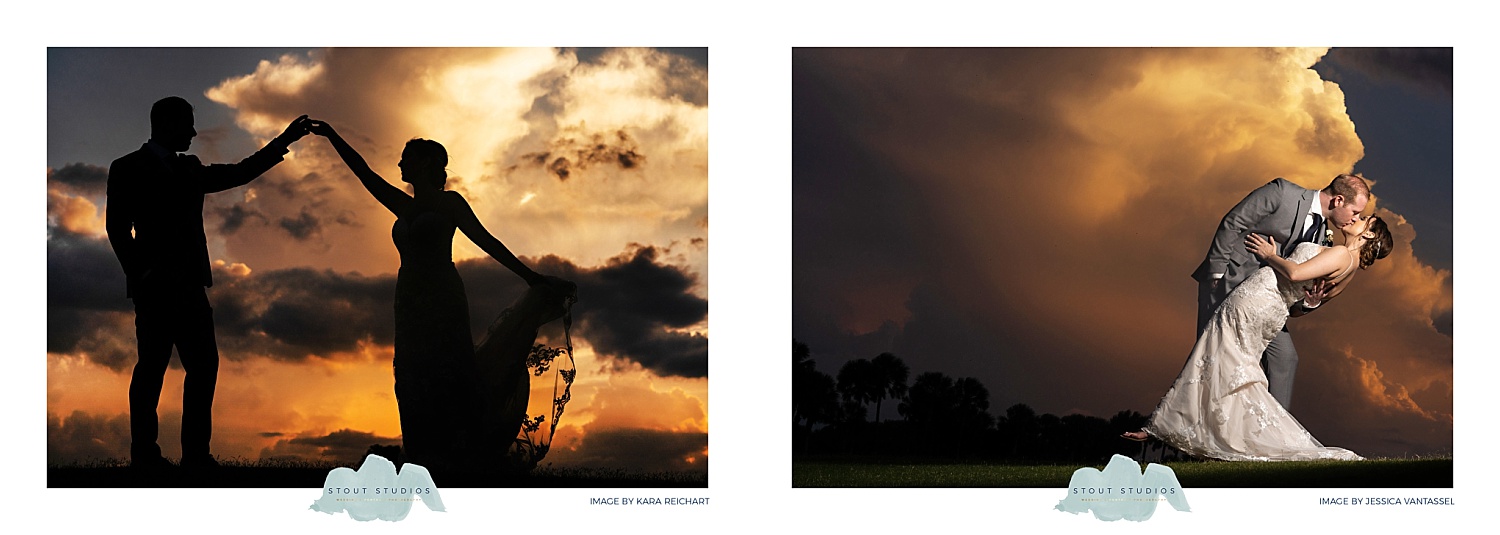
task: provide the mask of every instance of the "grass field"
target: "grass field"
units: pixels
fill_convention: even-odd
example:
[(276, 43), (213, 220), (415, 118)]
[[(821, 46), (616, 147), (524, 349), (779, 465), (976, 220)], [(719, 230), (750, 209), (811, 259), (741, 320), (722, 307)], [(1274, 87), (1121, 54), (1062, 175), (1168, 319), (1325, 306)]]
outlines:
[[(101, 461), (92, 463), (47, 467), (48, 488), (321, 488), (329, 471), (340, 465), (322, 463), (221, 460), (222, 467), (207, 471), (195, 471), (174, 467), (162, 470), (144, 471), (129, 468), (124, 461)], [(471, 471), (460, 474), (433, 474), (434, 483), (440, 488), (707, 488), (707, 473), (640, 473), (610, 470), (541, 467), (529, 473), (487, 473)]]
[[(1173, 468), (1183, 488), (1452, 488), (1453, 466), (1451, 457), (1420, 459), (1381, 459), (1358, 462), (1323, 461), (1305, 462), (1171, 462), (1159, 463)], [(793, 462), (792, 487), (993, 487), (1066, 488), (1074, 471), (1082, 467), (1078, 465), (1036, 465), (1018, 464), (914, 462), (863, 460), (854, 461), (819, 460)], [(1104, 464), (1092, 466), (1102, 471)]]

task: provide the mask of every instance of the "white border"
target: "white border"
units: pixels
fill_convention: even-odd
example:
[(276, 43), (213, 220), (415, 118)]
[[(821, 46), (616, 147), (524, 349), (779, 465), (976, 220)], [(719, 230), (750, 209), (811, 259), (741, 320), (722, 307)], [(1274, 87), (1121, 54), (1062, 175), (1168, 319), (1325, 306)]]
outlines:
[[(168, 532), (201, 528), (299, 533), (352, 527), (380, 532), (462, 528), (490, 531), (537, 529), (688, 532), (723, 527), (889, 532), (961, 529), (1001, 533), (1030, 527), (1138, 531), (1197, 527), (1225, 533), (1333, 528), (1385, 532), (1487, 520), (1492, 472), (1482, 447), (1487, 417), (1463, 420), (1455, 429), (1456, 489), (1391, 491), (1395, 495), (1454, 496), (1456, 507), (1318, 507), (1327, 490), (1186, 489), (1193, 513), (1180, 513), (1163, 506), (1149, 522), (1108, 522), (1052, 511), (1063, 489), (790, 489), (787, 350), (790, 333), (790, 59), (792, 46), (1262, 46), (1266, 45), (1455, 46), (1455, 189), (1485, 194), (1494, 190), (1479, 165), (1496, 141), (1490, 75), (1496, 44), (1485, 13), (1431, 1), (1389, 12), (1362, 2), (1273, 2), (1210, 7), (1200, 2), (1069, 2), (1054, 8), (1021, 7), (999, 2), (838, 3), (576, 2), (477, 8), (478, 3), (433, 0), (387, 5), (361, 5), (348, 15), (317, 2), (243, 5), (171, 2), (159, 5), (54, 1), (11, 12), (7, 45), (14, 59), (3, 90), (16, 121), (3, 133), (15, 194), (3, 197), (4, 239), (15, 259), (4, 266), (14, 300), (0, 335), (14, 344), (12, 373), (0, 375), (6, 401), (4, 461), (22, 476), (10, 479), (17, 527), (39, 522), (62, 531), (133, 526)], [(360, 523), (307, 510), (317, 489), (236, 489), (196, 490), (46, 489), (44, 472), (45, 276), (43, 184), (47, 46), (253, 46), (299, 45), (648, 46), (709, 46), (711, 119), (710, 486), (708, 490), (442, 489), (449, 513), (431, 513), (418, 505), (403, 523)], [(1455, 414), (1481, 414), (1497, 400), (1478, 378), (1496, 377), (1488, 305), (1496, 294), (1487, 274), (1487, 204), (1481, 195), (1456, 195)], [(709, 496), (711, 505), (622, 509), (587, 505), (588, 497), (609, 495)]]

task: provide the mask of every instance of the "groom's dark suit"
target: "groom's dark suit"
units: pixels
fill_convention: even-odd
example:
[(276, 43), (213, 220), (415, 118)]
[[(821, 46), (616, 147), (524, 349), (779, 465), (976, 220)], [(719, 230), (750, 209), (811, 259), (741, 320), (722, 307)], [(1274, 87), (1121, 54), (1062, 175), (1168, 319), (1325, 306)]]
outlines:
[(288, 148), (285, 141), (278, 140), (237, 164), (203, 165), (193, 156), (177, 154), (153, 142), (111, 163), (107, 188), (106, 228), (111, 245), (127, 277), (127, 297), (134, 299), (139, 357), (129, 388), (133, 459), (159, 459), (156, 409), (172, 348), (175, 344), (185, 373), (181, 430), (183, 460), (210, 460), (211, 408), (216, 382), (218, 359), (212, 315), (205, 291), (212, 281), (202, 214), (205, 195), (246, 184), (281, 161)]
[[(1245, 238), (1250, 232), (1268, 236), (1278, 245), (1282, 257), (1288, 256), (1302, 239), (1307, 216), (1318, 202), (1318, 191), (1305, 188), (1278, 178), (1252, 192), (1226, 214), (1220, 224), (1205, 258), (1192, 276), (1200, 282), (1198, 321), (1198, 331), (1200, 335), (1217, 308), (1238, 285), (1263, 264), (1245, 248)], [(1269, 392), (1285, 407), (1289, 409), (1298, 356), (1288, 331), (1283, 327), (1263, 354), (1262, 365), (1267, 375)], [(1223, 274), (1222, 280), (1215, 285), (1214, 274)]]

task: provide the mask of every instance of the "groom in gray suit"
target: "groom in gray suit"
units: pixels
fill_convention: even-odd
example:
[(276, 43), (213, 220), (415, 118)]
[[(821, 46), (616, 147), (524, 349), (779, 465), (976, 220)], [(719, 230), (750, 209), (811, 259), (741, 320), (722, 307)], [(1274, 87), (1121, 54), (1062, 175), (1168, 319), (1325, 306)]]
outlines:
[[(1369, 196), (1369, 185), (1358, 175), (1342, 174), (1321, 191), (1310, 190), (1278, 178), (1250, 193), (1223, 217), (1204, 260), (1193, 274), (1199, 285), (1198, 333), (1201, 335), (1214, 311), (1241, 282), (1262, 265), (1245, 247), (1245, 238), (1250, 232), (1267, 236), (1279, 245), (1281, 257), (1289, 256), (1297, 244), (1308, 241), (1323, 243), (1327, 232), (1351, 224), (1366, 207)], [(1262, 355), (1262, 366), (1266, 373), (1270, 394), (1289, 410), (1298, 357), (1288, 330), (1284, 326)], [(1289, 312), (1292, 317), (1303, 315), (1321, 304), (1321, 289), (1294, 305)]]

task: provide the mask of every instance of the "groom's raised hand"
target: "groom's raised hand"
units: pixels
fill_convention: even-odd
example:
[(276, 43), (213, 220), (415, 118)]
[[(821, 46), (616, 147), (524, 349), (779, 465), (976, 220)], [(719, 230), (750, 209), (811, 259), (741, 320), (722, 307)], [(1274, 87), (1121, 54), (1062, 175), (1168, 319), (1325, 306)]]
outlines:
[(1306, 309), (1311, 309), (1320, 306), (1323, 301), (1327, 297), (1328, 293), (1332, 286), (1327, 279), (1318, 279), (1318, 280), (1306, 286), (1304, 292), (1303, 304)]
[(1290, 317), (1300, 317), (1309, 313), (1318, 308), (1322, 305), (1333, 285), (1329, 283), (1326, 279), (1320, 279), (1304, 287), (1304, 297), (1290, 307), (1289, 312)]
[(309, 128), (308, 126), (311, 121), (307, 115), (302, 115), (292, 121), (284, 131), (273, 140), (273, 142), (284, 148), (290, 146), (290, 144), (300, 139), (309, 133)]

